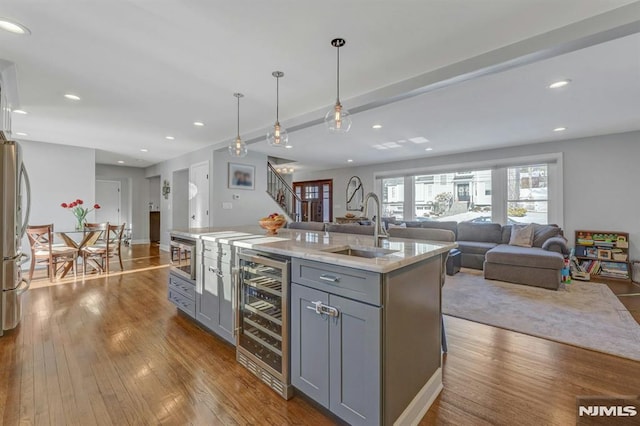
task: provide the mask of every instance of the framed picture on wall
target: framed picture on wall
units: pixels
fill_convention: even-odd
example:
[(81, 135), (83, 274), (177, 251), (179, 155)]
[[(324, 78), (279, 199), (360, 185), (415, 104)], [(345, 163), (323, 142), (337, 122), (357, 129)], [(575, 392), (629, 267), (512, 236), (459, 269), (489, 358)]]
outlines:
[(255, 166), (243, 164), (229, 163), (228, 166), (228, 187), (231, 189), (242, 189), (255, 190)]

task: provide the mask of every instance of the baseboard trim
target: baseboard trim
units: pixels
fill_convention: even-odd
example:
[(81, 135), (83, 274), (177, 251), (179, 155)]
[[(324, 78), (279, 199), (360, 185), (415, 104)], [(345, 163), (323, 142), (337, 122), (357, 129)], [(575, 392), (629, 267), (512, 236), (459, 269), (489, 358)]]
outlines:
[(438, 368), (429, 380), (417, 394), (400, 416), (393, 422), (394, 426), (400, 426), (409, 425), (413, 426), (418, 425), (428, 410), (443, 388), (442, 379), (442, 368)]
[(159, 247), (160, 250), (162, 251), (169, 252), (170, 250), (170, 249), (169, 245), (164, 244), (160, 244)]
[(132, 245), (137, 244), (148, 244), (150, 243), (150, 239), (139, 239), (135, 240), (131, 240), (130, 244)]

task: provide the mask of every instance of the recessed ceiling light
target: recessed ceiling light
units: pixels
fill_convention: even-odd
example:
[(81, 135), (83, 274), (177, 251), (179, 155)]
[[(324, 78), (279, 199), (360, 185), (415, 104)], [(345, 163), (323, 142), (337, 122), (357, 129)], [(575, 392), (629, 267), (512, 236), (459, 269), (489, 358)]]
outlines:
[(353, 163), (353, 159), (348, 159), (347, 162), (351, 163), (352, 161)]
[(22, 132), (16, 132), (16, 135), (21, 136), (26, 136), (29, 134)]
[(294, 147), (291, 145), (286, 145), (285, 148), (290, 149)]
[(549, 85), (548, 87), (554, 89), (563, 87), (567, 85), (572, 81), (568, 79), (565, 80), (563, 80), (557, 81)]
[(124, 161), (122, 160), (118, 160), (117, 163), (120, 164), (124, 164)]
[(409, 142), (410, 141), (416, 144), (420, 144), (429, 142), (430, 141), (426, 138), (420, 136), (420, 137), (409, 138)]
[(140, 149), (141, 152), (148, 152), (148, 149), (144, 148)]
[(70, 100), (79, 101), (80, 99), (80, 97), (76, 95), (72, 94), (65, 94), (64, 97)]
[(425, 151), (431, 151), (434, 149), (431, 147), (427, 147), (429, 148), (425, 148)]
[(176, 138), (172, 136), (165, 136), (165, 139), (169, 140), (173, 140)]
[(0, 18), (0, 29), (10, 32), (14, 34), (23, 35), (30, 35), (31, 31), (23, 25), (5, 18)]
[(28, 114), (26, 111), (18, 109), (11, 111), (17, 114), (25, 115)]
[(204, 123), (202, 122), (197, 121), (192, 124), (195, 126), (201, 127), (204, 126)]
[(371, 127), (374, 129), (378, 129), (382, 128), (382, 125), (378, 124), (375, 124)]
[(558, 128), (554, 128), (553, 131), (556, 132), (561, 132), (566, 130), (566, 128), (564, 127), (556, 127)]

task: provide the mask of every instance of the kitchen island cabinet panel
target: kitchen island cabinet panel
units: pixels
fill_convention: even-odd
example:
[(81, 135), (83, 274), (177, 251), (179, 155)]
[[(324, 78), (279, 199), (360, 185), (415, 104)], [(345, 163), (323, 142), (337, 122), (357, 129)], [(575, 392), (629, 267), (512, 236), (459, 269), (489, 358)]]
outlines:
[(235, 345), (235, 341), (233, 333), (234, 326), (233, 283), (232, 270), (230, 262), (232, 249), (229, 245), (204, 242), (201, 277), (199, 281), (196, 302), (196, 319), (215, 333), (229, 342)]
[(340, 314), (339, 318), (329, 318), (329, 385), (329, 407), (331, 411), (352, 425), (365, 424), (379, 424), (381, 407), (381, 308), (333, 295), (329, 295), (329, 305), (336, 308)]
[(329, 409), (329, 319), (326, 315), (322, 316), (316, 313), (313, 302), (319, 301), (325, 304), (329, 303), (328, 294), (324, 292), (293, 283), (291, 287), (291, 371), (291, 378), (292, 384), (314, 400)]

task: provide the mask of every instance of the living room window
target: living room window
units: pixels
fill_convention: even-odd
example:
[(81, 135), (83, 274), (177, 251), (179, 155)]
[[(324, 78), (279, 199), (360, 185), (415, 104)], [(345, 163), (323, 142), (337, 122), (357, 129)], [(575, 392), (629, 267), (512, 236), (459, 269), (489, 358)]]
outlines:
[(439, 171), (435, 173), (418, 173), (402, 176), (388, 175), (377, 179), (382, 195), (383, 217), (395, 216), (397, 221), (461, 221), (512, 223), (562, 223), (562, 179), (561, 154), (546, 154), (548, 155), (498, 160), (493, 164), (487, 162), (466, 167), (460, 165), (451, 167), (461, 171)]
[(507, 212), (510, 222), (516, 222), (548, 224), (548, 164), (535, 164), (530, 165), (511, 167), (507, 168)]

